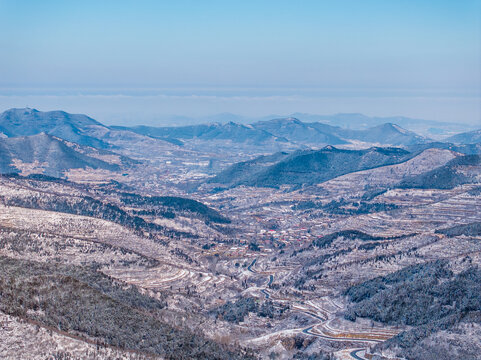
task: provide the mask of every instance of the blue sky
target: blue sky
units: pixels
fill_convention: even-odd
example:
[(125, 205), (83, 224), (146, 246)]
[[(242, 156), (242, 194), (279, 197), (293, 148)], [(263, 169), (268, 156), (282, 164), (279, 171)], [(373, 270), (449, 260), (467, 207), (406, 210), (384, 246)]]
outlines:
[[(83, 95), (126, 96), (142, 89), (156, 89), (156, 95), (170, 95), (173, 89), (181, 89), (186, 97), (203, 96), (205, 89), (209, 89), (209, 96), (248, 98), (262, 95), (267, 98), (265, 106), (258, 102), (251, 111), (259, 114), (280, 113), (292, 108), (276, 111), (269, 99), (281, 93), (286, 96), (336, 98), (338, 106), (328, 110), (333, 112), (354, 111), (353, 106), (363, 97), (369, 98), (370, 108), (358, 110), (377, 115), (416, 115), (446, 121), (453, 120), (459, 107), (459, 118), (472, 123), (480, 120), (481, 64), (481, 0), (437, 1), (416, 0), (394, 1), (208, 1), (107, 1), (0, 0), (0, 99), (0, 106), (38, 99), (41, 104), (62, 106), (61, 98), (57, 103), (47, 103), (44, 95), (61, 96), (66, 91), (77, 91)], [(225, 111), (242, 112), (247, 105), (233, 102), (230, 106), (194, 106), (189, 111), (200, 114)], [(189, 103), (177, 107), (165, 106), (161, 109), (152, 109), (150, 113), (161, 112), (182, 115)], [(41, 98), (21, 99), (26, 93), (22, 89), (33, 89), (45, 89)], [(381, 103), (384, 95), (403, 99), (390, 109)], [(429, 109), (445, 97), (452, 106), (444, 111)], [(292, 111), (324, 111), (309, 106), (303, 110), (302, 101), (293, 104)], [(63, 106), (77, 106), (71, 93)], [(421, 97), (431, 99), (423, 106)], [(353, 102), (354, 93), (359, 99)]]

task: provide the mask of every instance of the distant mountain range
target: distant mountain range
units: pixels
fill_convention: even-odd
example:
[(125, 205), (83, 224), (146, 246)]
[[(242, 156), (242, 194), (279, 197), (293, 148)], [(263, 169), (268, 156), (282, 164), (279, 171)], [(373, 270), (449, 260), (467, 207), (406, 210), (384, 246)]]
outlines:
[(205, 141), (224, 140), (251, 145), (260, 146), (273, 142), (282, 143), (290, 143), (312, 147), (322, 147), (328, 145), (342, 145), (354, 142), (360, 142), (400, 146), (418, 144), (429, 142), (429, 140), (410, 131), (406, 130), (395, 124), (387, 123), (364, 130), (350, 130), (317, 122), (313, 123), (305, 123), (295, 118), (283, 118), (257, 122), (249, 125), (244, 125), (231, 122), (224, 124), (219, 123), (176, 127), (149, 127), (145, 126), (127, 127), (111, 127), (114, 129), (129, 130), (140, 134), (154, 137), (165, 140), (178, 140), (182, 141), (197, 140)]
[(321, 115), (301, 113), (294, 113), (289, 116), (295, 117), (305, 122), (319, 122), (337, 126), (344, 128), (361, 130), (387, 123), (392, 123), (419, 133), (428, 137), (460, 132), (473, 129), (473, 127), (469, 125), (457, 122), (442, 122), (430, 120), (418, 119), (401, 116), (373, 117), (358, 113), (342, 113), (330, 115)]
[[(410, 152), (418, 152), (433, 147), (469, 154), (479, 154), (481, 149), (480, 140), (480, 130), (462, 133), (447, 139), (449, 142), (436, 142), (405, 129), (394, 123), (382, 123), (366, 129), (349, 129), (320, 122), (305, 122), (293, 117), (281, 118), (259, 121), (247, 125), (233, 122), (173, 127), (161, 127), (139, 126), (131, 127), (107, 126), (85, 115), (71, 114), (61, 111), (42, 112), (34, 109), (9, 109), (0, 115), (0, 172), (37, 171), (54, 176), (63, 176), (68, 169), (83, 168), (102, 169), (118, 171), (135, 163), (130, 157), (149, 159), (164, 153), (171, 157), (181, 154), (192, 159), (192, 152), (206, 154), (222, 153), (241, 160), (264, 154), (274, 154), (235, 164), (210, 181), (225, 186), (247, 185), (268, 186), (311, 184), (350, 172), (401, 162), (410, 157)], [(342, 114), (337, 117), (346, 121), (354, 117), (359, 118), (359, 114)], [(398, 146), (408, 150), (379, 148), (371, 146)], [(370, 147), (366, 150), (347, 150)], [(119, 159), (113, 163), (108, 157)], [(395, 118), (406, 122), (407, 118)], [(115, 152), (129, 156), (118, 156)]]
[[(227, 142), (249, 146), (266, 147), (266, 151), (302, 149), (308, 147), (321, 148), (327, 145), (342, 145), (364, 143), (376, 145), (410, 146), (432, 142), (433, 141), (403, 128), (399, 123), (414, 124), (417, 120), (402, 117), (384, 118), (373, 118), (358, 114), (341, 114), (330, 116), (317, 116), (305, 114), (296, 114), (307, 119), (306, 122), (294, 117), (280, 118), (258, 121), (248, 125), (230, 121), (226, 123), (215, 123), (174, 127), (133, 126), (135, 127), (107, 126), (85, 115), (71, 114), (61, 111), (43, 112), (25, 107), (24, 109), (11, 109), (0, 114), (0, 132), (9, 137), (35, 135), (43, 132), (76, 143), (103, 149), (115, 149), (117, 140), (121, 142), (122, 137), (132, 138), (132, 133), (171, 143), (172, 145), (181, 146), (185, 143)], [(480, 130), (456, 135), (446, 140), (453, 143), (469, 144), (480, 142)], [(334, 126), (333, 123), (347, 125), (344, 127)], [(353, 128), (352, 123), (359, 124), (358, 128)], [(389, 122), (378, 123), (382, 120), (393, 120)], [(326, 123), (318, 121), (324, 119)], [(363, 126), (374, 124), (370, 127)], [(232, 114), (231, 119), (236, 117)]]
[(295, 118), (303, 122), (310, 123), (317, 122), (347, 129), (362, 130), (387, 123), (392, 123), (411, 130), (427, 137), (434, 137), (438, 140), (442, 137), (451, 134), (476, 129), (471, 125), (455, 122), (443, 122), (398, 116), (373, 117), (358, 113), (341, 113), (329, 115), (322, 115), (307, 113), (296, 112), (288, 115), (274, 114), (268, 116), (256, 117), (250, 117), (229, 113), (221, 113), (209, 116), (195, 117), (179, 116), (163, 117), (162, 122), (170, 124), (178, 124), (176, 126), (185, 126), (195, 124), (211, 123), (218, 122), (222, 123), (229, 122), (234, 122), (244, 124), (267, 121), (272, 119)]
[(386, 123), (364, 130), (339, 130), (337, 134), (347, 139), (371, 143), (377, 143), (395, 145), (409, 145), (426, 143), (430, 140), (392, 123)]
[(251, 125), (253, 128), (262, 130), (291, 141), (306, 144), (330, 144), (332, 145), (347, 144), (347, 141), (342, 139), (334, 134), (341, 129), (320, 123), (305, 123), (295, 118), (289, 117), (257, 122)]
[(254, 145), (261, 145), (268, 141), (288, 142), (286, 138), (276, 136), (264, 130), (232, 122), (223, 124), (219, 123), (195, 125), (180, 127), (150, 127), (146, 126), (124, 127), (111, 127), (114, 129), (125, 130), (129, 130), (140, 134), (167, 140), (172, 139), (185, 140), (196, 139), (208, 141), (213, 140), (230, 140), (237, 143), (248, 143)]
[(404, 129), (397, 125), (391, 123), (387, 123), (363, 130), (354, 130), (346, 129), (317, 122), (311, 123), (305, 123), (295, 118), (286, 118), (284, 119), (277, 119), (255, 123), (251, 126), (255, 128), (260, 128), (270, 132), (278, 136), (282, 136), (291, 141), (303, 143), (312, 145), (325, 144), (335, 145), (344, 144), (354, 141), (360, 141), (370, 143), (374, 143), (394, 145), (408, 145), (424, 143), (429, 140), (414, 133)]

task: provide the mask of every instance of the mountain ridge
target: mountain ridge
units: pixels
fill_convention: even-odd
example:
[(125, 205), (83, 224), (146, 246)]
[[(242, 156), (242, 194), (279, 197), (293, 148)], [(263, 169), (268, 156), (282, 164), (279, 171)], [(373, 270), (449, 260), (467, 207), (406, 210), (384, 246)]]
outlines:
[[(276, 188), (283, 185), (288, 185), (296, 187), (320, 183), (348, 173), (403, 162), (415, 155), (401, 148), (384, 148), (374, 147), (363, 150), (351, 150), (339, 149), (332, 146), (327, 146), (320, 150), (301, 150), (282, 157), (273, 164), (265, 167), (255, 166), (256, 161), (265, 161), (265, 156), (246, 162), (235, 164), (208, 181), (210, 183), (233, 187), (241, 185), (260, 187), (272, 187)], [(246, 172), (240, 182), (232, 177), (239, 172), (234, 167), (242, 168)]]
[(454, 135), (445, 139), (445, 141), (452, 142), (458, 144), (462, 144), (466, 145), (469, 144), (480, 143), (481, 141), (481, 129), (477, 130), (475, 130)]
[(63, 139), (69, 141), (84, 145), (105, 149), (110, 147), (108, 144), (97, 138), (90, 136), (88, 130), (91, 128), (103, 128), (108, 129), (108, 127), (93, 119), (83, 114), (70, 114), (60, 110), (44, 112), (29, 108), (14, 108), (4, 111), (0, 116), (0, 131), (9, 137), (37, 135), (43, 132)]
[[(4, 173), (19, 172), (24, 168), (36, 171), (49, 176), (61, 177), (67, 169), (82, 168), (103, 169), (113, 171), (120, 171), (121, 165), (114, 163), (110, 163), (94, 156), (102, 155), (104, 152), (100, 151), (96, 149), (73, 143), (45, 133), (41, 133), (36, 135), (7, 138), (0, 138), (0, 172)], [(125, 157), (119, 156), (120, 161), (130, 161)], [(113, 154), (105, 151), (105, 155)]]

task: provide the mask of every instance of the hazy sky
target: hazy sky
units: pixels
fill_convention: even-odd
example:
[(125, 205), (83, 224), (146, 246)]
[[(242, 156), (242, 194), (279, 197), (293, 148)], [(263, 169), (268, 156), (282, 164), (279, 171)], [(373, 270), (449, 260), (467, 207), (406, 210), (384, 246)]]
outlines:
[(121, 121), (123, 109), (131, 115), (141, 110), (146, 122), (167, 114), (195, 116), (227, 111), (253, 115), (292, 112), (365, 112), (371, 115), (407, 115), (447, 121), (481, 122), (481, 0), (327, 1), (208, 1), (120, 1), (0, 0), (0, 107), (28, 105), (46, 110), (51, 106), (100, 115), (114, 121), (117, 115)]

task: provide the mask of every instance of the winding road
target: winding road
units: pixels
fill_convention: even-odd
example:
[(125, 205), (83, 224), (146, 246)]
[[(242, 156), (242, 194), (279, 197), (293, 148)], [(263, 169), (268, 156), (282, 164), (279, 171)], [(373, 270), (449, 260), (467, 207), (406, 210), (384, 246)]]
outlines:
[(269, 299), (270, 297), (269, 293), (266, 293), (268, 292), (264, 289), (260, 290), (260, 292), (264, 294), (266, 299)]
[(361, 357), (357, 355), (357, 353), (362, 351), (365, 349), (358, 349), (353, 351), (349, 354), (352, 358), (353, 358), (357, 360), (365, 360), (365, 358), (361, 358)]
[(253, 273), (256, 273), (252, 270), (252, 266), (254, 266), (257, 261), (257, 258), (253, 260), (251, 264), (247, 267), (247, 270)]
[[(303, 302), (299, 304), (293, 304), (292, 310), (305, 314), (319, 321), (318, 323), (305, 328), (300, 331), (304, 334), (333, 341), (347, 341), (371, 343), (379, 343), (392, 336), (389, 332), (361, 333), (349, 332), (343, 333), (329, 327), (329, 312), (309, 303), (306, 304)], [(271, 286), (274, 280), (274, 275), (270, 273), (264, 289), (260, 289), (260, 293), (264, 295), (265, 299), (279, 300), (266, 290)], [(365, 347), (360, 349), (356, 349), (350, 352), (349, 355), (352, 359), (359, 360), (367, 360), (359, 355), (358, 354), (362, 351), (366, 351)], [(256, 257), (247, 268), (248, 271), (255, 274), (261, 274), (253, 269), (254, 265), (258, 262)], [(318, 328), (322, 326), (322, 330)]]

